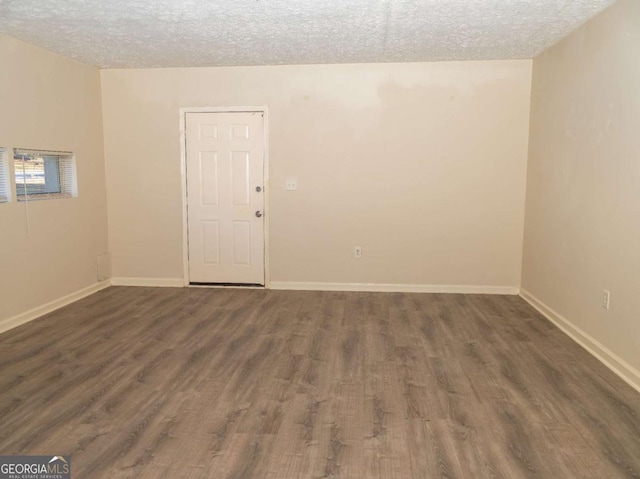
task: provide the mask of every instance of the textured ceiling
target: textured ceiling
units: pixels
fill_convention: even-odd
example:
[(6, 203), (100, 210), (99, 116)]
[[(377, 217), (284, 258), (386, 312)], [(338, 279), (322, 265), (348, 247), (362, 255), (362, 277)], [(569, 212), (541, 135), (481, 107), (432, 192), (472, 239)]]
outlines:
[(609, 5), (615, 0), (0, 0), (0, 31), (88, 64), (104, 68), (169, 67), (238, 65), (342, 63), (504, 59), (532, 58)]

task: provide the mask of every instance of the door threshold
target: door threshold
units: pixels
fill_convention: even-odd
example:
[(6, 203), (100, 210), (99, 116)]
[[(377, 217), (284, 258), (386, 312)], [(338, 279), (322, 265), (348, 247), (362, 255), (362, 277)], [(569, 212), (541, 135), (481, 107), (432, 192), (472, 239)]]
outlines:
[(264, 289), (264, 285), (256, 283), (232, 283), (210, 282), (190, 282), (188, 286), (197, 287), (224, 288), (236, 288), (259, 289)]

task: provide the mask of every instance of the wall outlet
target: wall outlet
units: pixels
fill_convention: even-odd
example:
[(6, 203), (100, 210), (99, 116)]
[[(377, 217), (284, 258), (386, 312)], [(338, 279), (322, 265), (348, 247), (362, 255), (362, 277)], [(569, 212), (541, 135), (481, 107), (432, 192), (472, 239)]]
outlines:
[(606, 290), (603, 290), (602, 301), (602, 307), (607, 310), (611, 309), (610, 308), (610, 291)]
[(289, 178), (288, 180), (287, 178), (285, 185), (285, 189), (288, 191), (296, 191), (297, 189), (297, 179), (293, 178)]
[(358, 246), (356, 246), (354, 250), (354, 254), (355, 258), (361, 258), (362, 254), (362, 248)]

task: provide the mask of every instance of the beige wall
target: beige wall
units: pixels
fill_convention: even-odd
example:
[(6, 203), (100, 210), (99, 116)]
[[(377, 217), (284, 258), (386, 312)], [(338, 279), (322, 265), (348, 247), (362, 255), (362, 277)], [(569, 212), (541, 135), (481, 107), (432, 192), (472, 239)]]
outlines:
[(4, 35), (0, 35), (0, 147), (15, 147), (72, 151), (76, 153), (79, 197), (70, 199), (29, 202), (31, 237), (27, 237), (27, 224), (24, 203), (0, 204), (0, 330), (3, 321), (96, 283), (96, 254), (107, 251), (107, 229), (99, 71)]
[[(522, 286), (528, 292), (593, 339), (591, 347), (598, 349), (597, 341), (633, 367), (640, 371), (640, 63), (638, 54), (640, 43), (640, 1), (622, 0), (534, 61), (531, 126)], [(605, 311), (601, 305), (603, 289), (611, 290), (611, 310)]]
[[(529, 112), (531, 61), (450, 63), (122, 70), (102, 70), (102, 83), (111, 253), (114, 277), (182, 278), (182, 224), (179, 113), (180, 107), (267, 105), (269, 109), (270, 201), (270, 265), (272, 281), (503, 286), (519, 287), (520, 277)], [(289, 175), (298, 178), (298, 192), (286, 192), (283, 185)], [(363, 257), (357, 261), (352, 254), (355, 245), (363, 247)]]

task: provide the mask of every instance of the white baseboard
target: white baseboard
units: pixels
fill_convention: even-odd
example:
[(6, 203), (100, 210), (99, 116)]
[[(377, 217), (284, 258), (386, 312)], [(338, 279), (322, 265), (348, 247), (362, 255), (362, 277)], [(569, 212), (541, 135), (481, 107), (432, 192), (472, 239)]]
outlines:
[(595, 339), (541, 301), (526, 290), (521, 289), (520, 296), (550, 321), (601, 362), (622, 379), (635, 389), (640, 392), (640, 372)]
[(458, 285), (426, 285), (404, 284), (385, 284), (363, 283), (330, 283), (308, 282), (279, 282), (270, 282), (268, 286), (270, 289), (283, 290), (333, 291), (385, 292), (433, 293), (483, 294), (508, 295), (518, 295), (519, 291), (519, 287), (501, 286), (480, 286)]
[(116, 286), (127, 286), (150, 287), (183, 287), (185, 286), (183, 278), (145, 278), (123, 277), (111, 278), (111, 285)]
[(7, 319), (0, 321), (0, 333), (4, 332), (31, 321), (81, 299), (94, 293), (110, 286), (110, 280), (99, 282), (70, 294)]

